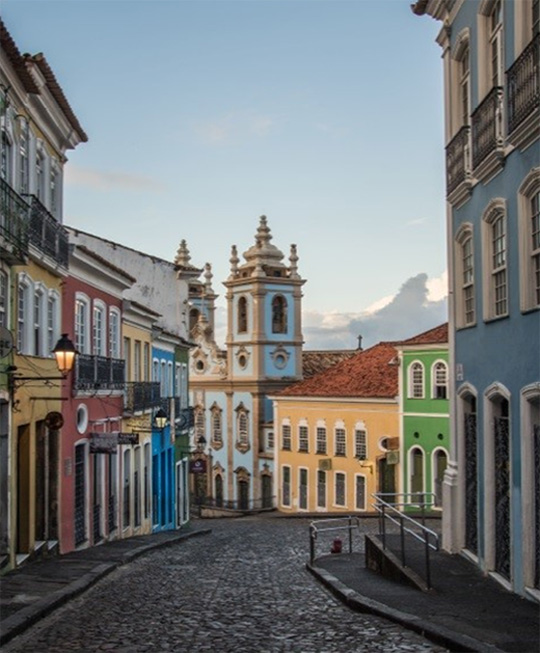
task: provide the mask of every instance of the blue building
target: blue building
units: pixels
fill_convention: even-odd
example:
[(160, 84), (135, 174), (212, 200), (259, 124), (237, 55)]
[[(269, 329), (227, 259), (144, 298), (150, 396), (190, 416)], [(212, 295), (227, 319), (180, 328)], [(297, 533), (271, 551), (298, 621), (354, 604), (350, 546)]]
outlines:
[(272, 394), (302, 377), (301, 288), (304, 283), (297, 271), (296, 245), (291, 245), (288, 266), (283, 262), (284, 254), (271, 243), (272, 237), (266, 217), (261, 216), (254, 243), (244, 254), (241, 262), (236, 246), (232, 246), (230, 275), (225, 282), (228, 320), (225, 352), (215, 344), (213, 315), (215, 295), (211, 285), (212, 275), (207, 264), (204, 282), (190, 283), (190, 316), (191, 336), (196, 346), (191, 350), (190, 377), (191, 402), (194, 410), (194, 444), (199, 452), (194, 459), (200, 461), (196, 467), (192, 464), (194, 498), (221, 507), (242, 510), (275, 507), (275, 489), (273, 484), (274, 440)]
[(437, 40), (444, 52), (448, 251), (450, 287), (450, 344), (453, 384), (451, 459), (444, 482), (444, 545), (449, 551), (462, 551), (509, 589), (540, 601), (540, 83), (540, 0), (488, 0), (452, 1), (418, 0), (412, 7), (415, 14), (428, 14), (443, 23)]
[(176, 463), (174, 420), (171, 416), (175, 409), (177, 390), (177, 367), (175, 351), (179, 344), (178, 337), (164, 331), (154, 332), (154, 340), (152, 350), (153, 381), (160, 383), (162, 409), (168, 418), (164, 428), (160, 429), (154, 426), (152, 433), (152, 513), (153, 521), (152, 528), (153, 532), (176, 529), (176, 505), (177, 485), (175, 477)]

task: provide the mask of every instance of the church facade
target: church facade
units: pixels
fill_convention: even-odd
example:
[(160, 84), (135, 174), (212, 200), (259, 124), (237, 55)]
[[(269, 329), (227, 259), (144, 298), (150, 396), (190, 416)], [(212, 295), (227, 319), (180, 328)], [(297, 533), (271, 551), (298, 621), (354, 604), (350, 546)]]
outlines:
[[(214, 311), (216, 295), (212, 287), (211, 265), (206, 264), (203, 280), (191, 282), (189, 291), (191, 340), (195, 343), (190, 353), (190, 382), (191, 402), (194, 412), (194, 453), (191, 464), (195, 502), (243, 511), (276, 507), (276, 489), (274, 483), (274, 437), (272, 395), (302, 378), (302, 353), (301, 304), (303, 280), (297, 270), (298, 257), (295, 245), (291, 245), (287, 263), (283, 253), (271, 243), (272, 237), (266, 217), (262, 215), (255, 236), (255, 243), (239, 257), (236, 246), (232, 245), (230, 274), (225, 283), (227, 305), (227, 331), (225, 350), (219, 349), (214, 338)], [(188, 255), (181, 247), (176, 258), (184, 260)]]

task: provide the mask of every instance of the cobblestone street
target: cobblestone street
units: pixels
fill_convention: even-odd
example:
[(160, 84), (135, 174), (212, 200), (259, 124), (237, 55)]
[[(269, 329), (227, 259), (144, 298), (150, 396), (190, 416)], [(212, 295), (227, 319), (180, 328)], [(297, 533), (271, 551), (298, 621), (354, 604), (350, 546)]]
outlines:
[(121, 651), (127, 653), (171, 651), (320, 652), (385, 651), (441, 651), (445, 650), (415, 634), (385, 620), (351, 611), (328, 594), (304, 568), (308, 553), (307, 520), (243, 518), (208, 522), (213, 533), (171, 547), (157, 550), (117, 570), (79, 598), (75, 599), (5, 646), (5, 652)]

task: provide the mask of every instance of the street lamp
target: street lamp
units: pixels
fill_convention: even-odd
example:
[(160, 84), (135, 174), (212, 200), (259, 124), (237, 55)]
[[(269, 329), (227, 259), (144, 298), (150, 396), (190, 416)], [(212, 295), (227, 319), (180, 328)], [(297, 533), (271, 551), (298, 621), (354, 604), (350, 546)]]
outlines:
[(52, 351), (56, 359), (56, 362), (61, 376), (21, 376), (17, 375), (17, 367), (12, 365), (5, 370), (8, 377), (8, 385), (12, 399), (17, 388), (17, 384), (28, 381), (51, 381), (64, 380), (73, 367), (78, 353), (73, 343), (65, 332), (58, 341)]
[(155, 413), (154, 418), (154, 424), (157, 429), (162, 430), (164, 429), (168, 418), (166, 413), (163, 408), (159, 408), (157, 412)]
[(58, 368), (64, 378), (73, 368), (77, 352), (74, 345), (65, 332), (58, 341), (52, 351), (55, 356)]

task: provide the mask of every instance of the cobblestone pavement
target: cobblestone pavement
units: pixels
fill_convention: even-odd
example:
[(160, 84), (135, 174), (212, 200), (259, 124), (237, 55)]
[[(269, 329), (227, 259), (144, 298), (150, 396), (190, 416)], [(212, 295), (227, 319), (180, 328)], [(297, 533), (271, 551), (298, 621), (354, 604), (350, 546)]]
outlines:
[(81, 596), (73, 600), (6, 645), (3, 652), (47, 653), (65, 653), (69, 651), (109, 651), (126, 653), (161, 652), (321, 652), (328, 653), (426, 651), (440, 652), (444, 649), (397, 625), (380, 618), (351, 611), (326, 592), (305, 569), (308, 552), (308, 520), (243, 518), (208, 522), (213, 532), (203, 537), (191, 539), (172, 547), (156, 550), (118, 569)]

